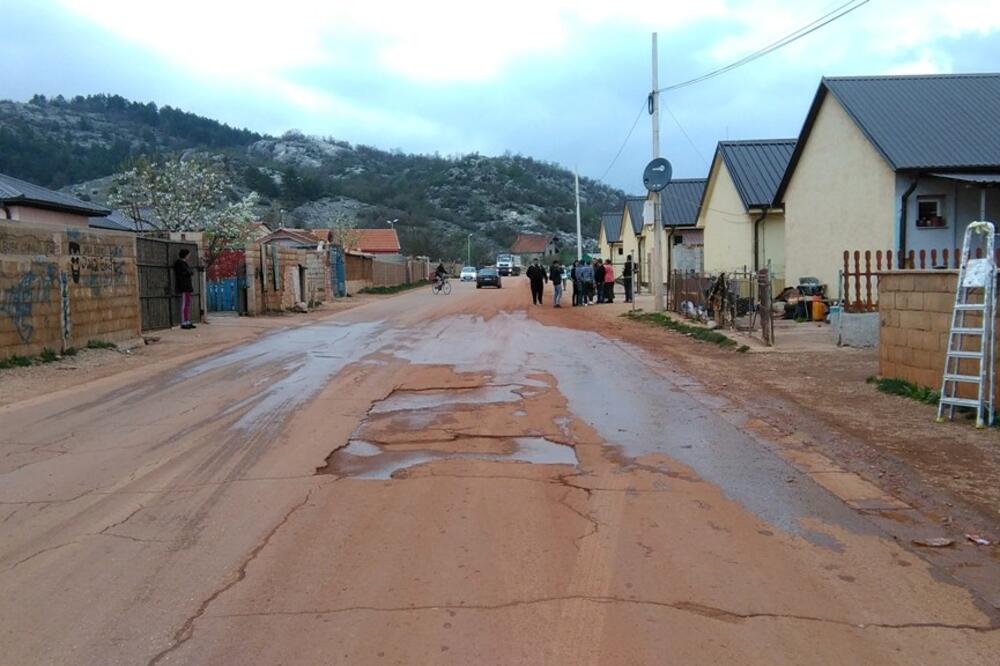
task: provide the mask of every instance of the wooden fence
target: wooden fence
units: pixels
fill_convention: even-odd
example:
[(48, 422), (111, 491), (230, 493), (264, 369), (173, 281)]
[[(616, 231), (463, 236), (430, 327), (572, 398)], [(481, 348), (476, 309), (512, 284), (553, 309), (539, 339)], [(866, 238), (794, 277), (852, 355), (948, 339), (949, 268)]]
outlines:
[[(872, 312), (878, 310), (878, 273), (896, 270), (933, 270), (958, 269), (961, 256), (961, 248), (954, 249), (910, 251), (906, 253), (889, 251), (844, 251), (844, 260), (842, 273), (844, 310), (848, 312)], [(982, 255), (981, 248), (977, 248), (976, 255), (980, 259)], [(1000, 249), (997, 249), (997, 260), (1000, 264)]]

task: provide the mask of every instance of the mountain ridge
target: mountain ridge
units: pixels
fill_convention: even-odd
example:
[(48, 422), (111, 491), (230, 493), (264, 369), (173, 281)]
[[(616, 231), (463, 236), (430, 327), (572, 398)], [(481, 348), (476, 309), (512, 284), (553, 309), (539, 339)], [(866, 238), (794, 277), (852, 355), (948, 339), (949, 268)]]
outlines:
[[(511, 243), (518, 232), (554, 233), (575, 246), (575, 213), (572, 172), (556, 164), (509, 153), (491, 158), (477, 153), (448, 156), (411, 154), (289, 131), (278, 137), (240, 129), (168, 106), (131, 101), (115, 94), (50, 99), (37, 95), (28, 102), (0, 101), (0, 171), (47, 187), (62, 188), (86, 200), (105, 203), (111, 175), (139, 155), (195, 154), (221, 162), (241, 193), (255, 190), (262, 196), (261, 217), (271, 223), (309, 228), (328, 226), (332, 216), (344, 215), (362, 227), (379, 227), (394, 219), (405, 253), (439, 257), (465, 257), (470, 233), (475, 257), (482, 262)], [(625, 193), (591, 179), (580, 178), (582, 228), (589, 247), (595, 246), (600, 213), (620, 206)]]

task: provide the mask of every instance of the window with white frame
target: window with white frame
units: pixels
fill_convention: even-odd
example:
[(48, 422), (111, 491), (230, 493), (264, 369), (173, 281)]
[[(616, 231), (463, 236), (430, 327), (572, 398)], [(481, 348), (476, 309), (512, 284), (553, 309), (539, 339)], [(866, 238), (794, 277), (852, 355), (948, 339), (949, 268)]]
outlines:
[(946, 220), (943, 215), (945, 197), (942, 195), (922, 195), (917, 197), (917, 206), (916, 227), (926, 229), (942, 228), (946, 227)]

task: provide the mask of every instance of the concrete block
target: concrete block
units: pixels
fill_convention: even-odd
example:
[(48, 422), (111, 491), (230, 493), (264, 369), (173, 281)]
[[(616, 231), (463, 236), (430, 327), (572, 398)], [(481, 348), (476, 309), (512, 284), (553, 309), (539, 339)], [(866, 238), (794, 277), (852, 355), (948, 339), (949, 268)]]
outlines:
[(925, 312), (917, 312), (906, 310), (900, 312), (900, 327), (905, 329), (918, 330), (930, 330), (931, 326), (930, 316), (929, 318)]

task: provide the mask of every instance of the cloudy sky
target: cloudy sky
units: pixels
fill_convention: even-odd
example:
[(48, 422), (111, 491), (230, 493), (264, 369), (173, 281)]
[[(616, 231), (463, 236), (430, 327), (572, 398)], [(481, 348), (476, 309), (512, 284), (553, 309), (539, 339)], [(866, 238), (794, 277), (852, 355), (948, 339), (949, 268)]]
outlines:
[[(34, 93), (65, 96), (103, 92), (170, 105), (258, 131), (279, 134), (288, 129), (412, 152), (500, 154), (507, 150), (579, 168), (580, 172), (630, 191), (641, 189), (641, 169), (650, 156), (650, 118), (643, 114), (619, 159), (609, 168), (650, 89), (650, 33), (659, 32), (661, 86), (679, 82), (730, 63), (842, 6), (847, 0), (701, 0), (687, 3), (601, 0), (420, 1), (330, 0), (138, 2), (134, 0), (3, 0), (0, 46), (0, 97), (25, 101)], [(996, 71), (1000, 43), (1000, 0), (871, 0), (860, 9), (793, 44), (734, 72), (664, 95), (663, 153), (674, 162), (676, 176), (704, 176), (718, 139), (795, 137), (821, 75), (841, 75)]]

